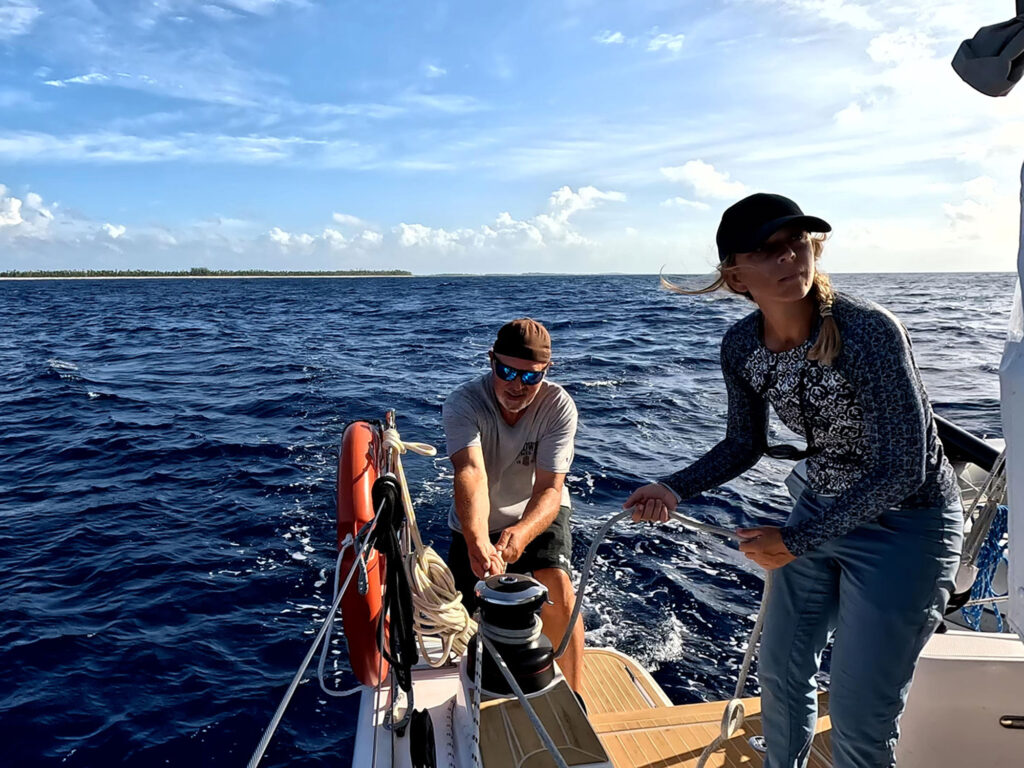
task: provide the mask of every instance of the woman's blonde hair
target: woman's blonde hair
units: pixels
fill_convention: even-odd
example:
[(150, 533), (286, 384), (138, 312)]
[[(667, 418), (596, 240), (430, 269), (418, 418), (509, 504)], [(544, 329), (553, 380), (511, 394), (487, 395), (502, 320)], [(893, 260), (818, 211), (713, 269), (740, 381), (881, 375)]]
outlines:
[[(819, 313), (822, 319), (821, 328), (816, 342), (805, 356), (809, 359), (830, 367), (843, 348), (838, 326), (832, 314), (835, 294), (827, 274), (817, 269), (817, 264), (812, 289), (817, 300)], [(660, 276), (661, 286), (673, 292), (686, 295), (696, 295), (710, 293), (723, 288), (736, 293), (726, 279), (726, 273), (735, 267), (735, 255), (730, 254), (723, 259), (717, 268), (718, 275), (710, 285), (696, 289), (686, 289)], [(824, 250), (825, 235), (816, 234), (809, 238), (816, 263)], [(746, 298), (753, 300), (752, 296), (747, 292), (742, 292)]]

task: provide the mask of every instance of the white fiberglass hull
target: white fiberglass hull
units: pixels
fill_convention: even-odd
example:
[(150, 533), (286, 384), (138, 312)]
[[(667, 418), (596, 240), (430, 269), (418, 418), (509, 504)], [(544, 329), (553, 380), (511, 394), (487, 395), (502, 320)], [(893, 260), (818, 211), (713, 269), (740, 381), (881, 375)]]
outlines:
[(1018, 282), (1007, 340), (1000, 370), (1002, 422), (1007, 448), (1006, 468), (1008, 481), (1009, 525), (1009, 622), (1024, 641), (1024, 312), (1021, 299), (1021, 287), (1024, 282), (1024, 169), (1022, 169), (1022, 208), (1021, 245), (1018, 254)]
[(1024, 729), (1008, 727), (1002, 723), (1007, 716), (1024, 718), (1024, 644), (1012, 633), (983, 633), (961, 630), (952, 630), (932, 637), (921, 656), (901, 722), (901, 735), (897, 750), (897, 764), (902, 768), (961, 768), (968, 766), (1007, 768), (1024, 764)]

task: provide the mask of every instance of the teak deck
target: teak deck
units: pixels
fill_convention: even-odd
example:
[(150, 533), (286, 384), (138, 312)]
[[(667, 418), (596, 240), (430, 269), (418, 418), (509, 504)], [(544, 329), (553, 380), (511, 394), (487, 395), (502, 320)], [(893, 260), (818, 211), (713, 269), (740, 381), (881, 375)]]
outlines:
[[(693, 768), (706, 746), (718, 735), (725, 702), (718, 702), (673, 706), (666, 701), (649, 674), (629, 658), (611, 650), (589, 649), (585, 652), (584, 695), (592, 723), (615, 768)], [(708, 768), (753, 768), (762, 764), (762, 756), (749, 746), (749, 737), (761, 734), (760, 698), (743, 699), (746, 716), (744, 725), (725, 746), (707, 761)], [(827, 697), (823, 695), (819, 701), (819, 722), (809, 765), (813, 768), (831, 768), (830, 721), (827, 712)]]

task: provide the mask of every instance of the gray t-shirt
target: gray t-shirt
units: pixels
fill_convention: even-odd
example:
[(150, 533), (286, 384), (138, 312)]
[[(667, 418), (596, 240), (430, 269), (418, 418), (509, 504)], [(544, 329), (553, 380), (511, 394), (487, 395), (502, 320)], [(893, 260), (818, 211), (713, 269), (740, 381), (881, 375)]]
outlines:
[[(489, 532), (499, 531), (521, 519), (533, 491), (536, 467), (563, 475), (570, 469), (574, 453), (574, 438), (577, 426), (577, 411), (573, 400), (561, 386), (546, 380), (541, 382), (538, 394), (515, 425), (509, 426), (503, 418), (494, 394), (490, 372), (452, 391), (443, 407), (443, 420), (449, 456), (467, 447), (477, 445), (481, 447), (487, 476), (490, 502)], [(453, 530), (462, 531), (453, 502), (449, 515), (449, 525)], [(563, 484), (561, 505), (570, 506), (569, 491)]]

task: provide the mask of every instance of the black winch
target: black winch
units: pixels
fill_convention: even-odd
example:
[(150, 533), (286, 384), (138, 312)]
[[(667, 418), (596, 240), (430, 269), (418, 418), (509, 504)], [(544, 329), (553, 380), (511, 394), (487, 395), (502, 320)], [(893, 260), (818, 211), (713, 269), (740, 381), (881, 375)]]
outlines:
[[(540, 609), (547, 599), (548, 592), (546, 587), (530, 576), (509, 573), (489, 577), (478, 582), (475, 588), (476, 601), (480, 611), (480, 627), (485, 637), (492, 642), (524, 693), (529, 694), (542, 690), (551, 683), (555, 675), (553, 648), (549, 639), (541, 633)], [(486, 692), (502, 696), (511, 695), (512, 690), (489, 651), (485, 648), (481, 676), (481, 688)], [(476, 643), (470, 642), (468, 659), (469, 669), (475, 668)]]

